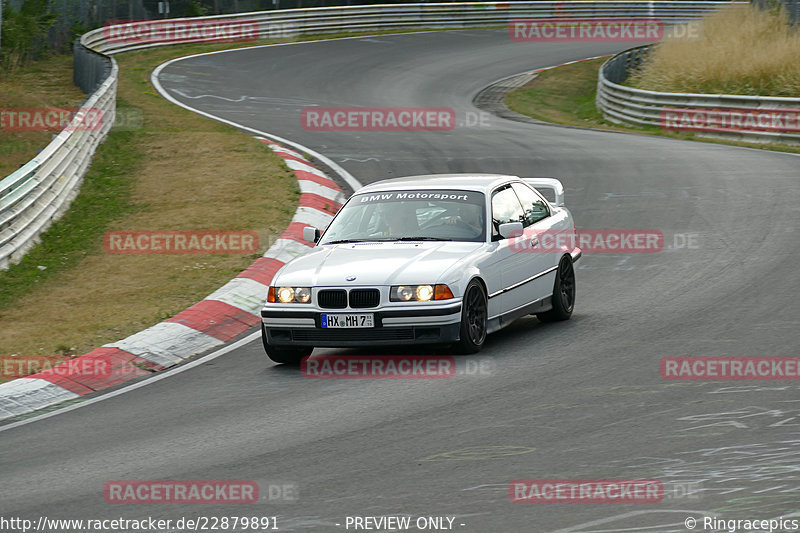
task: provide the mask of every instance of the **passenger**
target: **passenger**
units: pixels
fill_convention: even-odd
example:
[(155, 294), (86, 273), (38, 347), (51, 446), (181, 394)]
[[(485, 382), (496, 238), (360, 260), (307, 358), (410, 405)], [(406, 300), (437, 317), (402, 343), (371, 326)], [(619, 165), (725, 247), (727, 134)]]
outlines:
[(416, 236), (419, 230), (419, 227), (415, 212), (412, 208), (401, 203), (393, 203), (384, 205), (382, 211), (385, 224), (388, 228), (388, 235), (393, 237)]

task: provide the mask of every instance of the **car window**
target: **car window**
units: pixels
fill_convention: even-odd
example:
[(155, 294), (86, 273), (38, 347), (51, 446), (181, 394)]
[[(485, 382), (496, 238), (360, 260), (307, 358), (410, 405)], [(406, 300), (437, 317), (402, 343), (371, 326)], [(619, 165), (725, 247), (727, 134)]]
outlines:
[(544, 200), (535, 192), (525, 185), (515, 183), (511, 186), (517, 194), (522, 205), (524, 213), (523, 227), (527, 227), (549, 216), (549, 210)]
[(522, 207), (517, 196), (511, 187), (507, 186), (498, 190), (492, 195), (492, 236), (494, 241), (500, 238), (499, 229), (501, 224), (512, 222), (524, 222), (524, 215)]
[(484, 242), (486, 238), (485, 196), (481, 192), (460, 190), (442, 190), (423, 189), (417, 190), (385, 191), (357, 194), (352, 197), (338, 213), (320, 240), (321, 245), (333, 242), (354, 241), (383, 241), (417, 239), (476, 242)]

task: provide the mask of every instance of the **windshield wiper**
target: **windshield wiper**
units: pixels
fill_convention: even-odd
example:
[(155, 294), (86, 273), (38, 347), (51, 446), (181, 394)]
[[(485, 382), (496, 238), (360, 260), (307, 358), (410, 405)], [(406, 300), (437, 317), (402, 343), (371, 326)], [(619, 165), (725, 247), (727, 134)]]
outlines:
[(343, 239), (339, 240), (330, 241), (322, 243), (323, 244), (341, 244), (347, 243), (370, 242), (374, 242), (377, 240), (375, 239)]
[(454, 239), (434, 237), (413, 236), (415, 237), (400, 237), (364, 239), (344, 239), (324, 242), (320, 244), (343, 244), (348, 243), (371, 242), (381, 242), (404, 241), (451, 241)]
[(401, 241), (450, 241), (454, 240), (449, 238), (429, 237), (416, 237), (399, 237), (394, 240)]

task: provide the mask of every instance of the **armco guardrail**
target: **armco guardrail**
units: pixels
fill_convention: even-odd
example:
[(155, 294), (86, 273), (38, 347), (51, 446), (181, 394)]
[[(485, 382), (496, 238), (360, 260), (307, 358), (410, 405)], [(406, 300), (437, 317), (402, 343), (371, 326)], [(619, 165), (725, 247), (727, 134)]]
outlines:
[(231, 25), (239, 25), (236, 36), (254, 40), (295, 36), (313, 33), (430, 28), (435, 29), (505, 26), (515, 19), (538, 18), (657, 18), (668, 24), (698, 17), (726, 2), (656, 1), (629, 0), (609, 1), (579, 0), (558, 2), (512, 2), (395, 4), (280, 10), (196, 18), (147, 21), (103, 27), (84, 34), (76, 50), (75, 63), (75, 82), (87, 92), (94, 91), (81, 110), (96, 109), (102, 113), (102, 128), (91, 130), (78, 128), (66, 129), (34, 160), (0, 182), (0, 270), (20, 259), (52, 221), (62, 213), (76, 194), (88, 163), (96, 147), (113, 124), (118, 66), (107, 56), (126, 51), (173, 44), (239, 40), (232, 37)]
[(630, 71), (638, 67), (654, 45), (648, 45), (629, 49), (608, 59), (599, 70), (596, 102), (597, 106), (608, 120), (618, 123), (633, 125), (653, 125), (672, 131), (696, 132), (701, 135), (759, 142), (778, 142), (795, 143), (800, 142), (800, 98), (715, 94), (704, 94), (657, 92), (638, 89), (622, 85)]
[[(574, 0), (561, 2), (512, 2), (393, 4), (281, 10), (203, 17), (204, 21), (221, 23), (225, 21), (246, 21), (257, 25), (259, 38), (293, 37), (300, 34), (347, 31), (412, 29), (416, 28), (449, 29), (467, 27), (503, 26), (515, 19), (530, 18), (657, 18), (666, 23), (680, 22), (695, 18), (727, 2), (656, 1), (626, 0), (612, 1)], [(213, 38), (192, 38), (184, 28), (199, 19), (171, 19), (138, 22), (126, 28), (143, 30), (144, 35), (139, 40), (132, 36), (136, 31), (126, 31), (124, 24), (95, 30), (86, 35), (85, 44), (100, 52), (113, 53), (179, 42), (211, 41)], [(184, 37), (175, 39), (176, 26), (184, 31)], [(126, 34), (133, 38), (124, 39)]]
[(0, 269), (6, 269), (11, 263), (19, 260), (49, 225), (63, 213), (76, 195), (83, 177), (96, 148), (105, 137), (114, 123), (117, 79), (117, 64), (104, 57), (108, 63), (105, 78), (74, 115), (68, 126), (55, 137), (35, 158), (0, 182)]

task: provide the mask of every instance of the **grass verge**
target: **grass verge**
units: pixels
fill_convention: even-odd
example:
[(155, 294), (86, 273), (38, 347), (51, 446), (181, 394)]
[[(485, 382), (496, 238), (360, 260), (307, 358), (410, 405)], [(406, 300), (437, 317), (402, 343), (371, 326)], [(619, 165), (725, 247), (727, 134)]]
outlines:
[[(373, 35), (377, 32), (312, 35), (256, 42), (182, 45), (116, 55), (120, 67), (117, 112), (124, 119), (122, 129), (116, 126), (98, 150), (78, 195), (67, 214), (42, 235), (42, 242), (31, 250), (20, 263), (0, 273), (0, 357), (16, 354), (24, 355), (79, 354), (130, 335), (175, 314), (209, 294), (249, 265), (287, 225), (296, 207), (300, 191), (291, 171), (265, 147), (238, 131), (173, 105), (156, 93), (148, 78), (153, 68), (167, 60), (192, 54), (266, 44)], [(250, 256), (210, 255), (109, 255), (102, 248), (103, 235), (109, 230), (196, 229), (253, 230), (259, 234), (259, 252)], [(36, 62), (0, 81), (1, 93), (14, 96), (15, 107), (73, 107), (86, 97), (72, 85), (71, 55)], [(0, 135), (0, 176), (5, 176), (30, 159), (49, 142), (52, 132)], [(406, 33), (410, 30), (387, 30), (376, 34)]]
[(544, 71), (527, 84), (507, 94), (505, 100), (506, 105), (514, 111), (543, 121), (576, 126), (595, 127), (603, 122), (602, 114), (597, 110), (594, 103), (598, 69), (605, 59), (594, 59), (587, 61), (575, 63)]
[[(83, 92), (72, 84), (72, 56), (59, 56), (38, 61), (23, 69), (15, 70), (0, 77), (0, 107), (9, 111), (34, 108), (76, 108), (86, 98)], [(41, 131), (14, 131), (9, 129), (7, 115), (0, 126), (0, 179), (4, 178), (34, 157), (40, 150), (46, 146), (57, 132)]]
[(606, 59), (596, 59), (562, 66), (542, 72), (527, 84), (506, 94), (505, 105), (515, 112), (543, 121), (564, 125), (657, 135), (675, 138), (786, 152), (800, 153), (800, 147), (775, 143), (765, 144), (706, 138), (686, 132), (667, 132), (654, 126), (639, 127), (618, 125), (605, 120), (595, 105), (597, 79), (599, 68)]
[[(173, 315), (208, 295), (249, 265), (287, 225), (297, 205), (299, 189), (292, 173), (267, 147), (235, 129), (201, 117), (167, 102), (150, 86), (149, 75), (153, 68), (167, 59), (201, 51), (225, 48), (219, 45), (179, 47), (119, 55), (120, 66), (118, 106), (138, 116), (139, 129), (114, 129), (98, 150), (79, 194), (66, 215), (42, 235), (42, 241), (16, 265), (0, 274), (0, 355), (78, 354), (125, 337)], [(110, 230), (252, 230), (259, 235), (259, 254), (245, 255), (111, 255), (103, 250), (103, 235)], [(12, 145), (2, 136), (0, 145)]]

